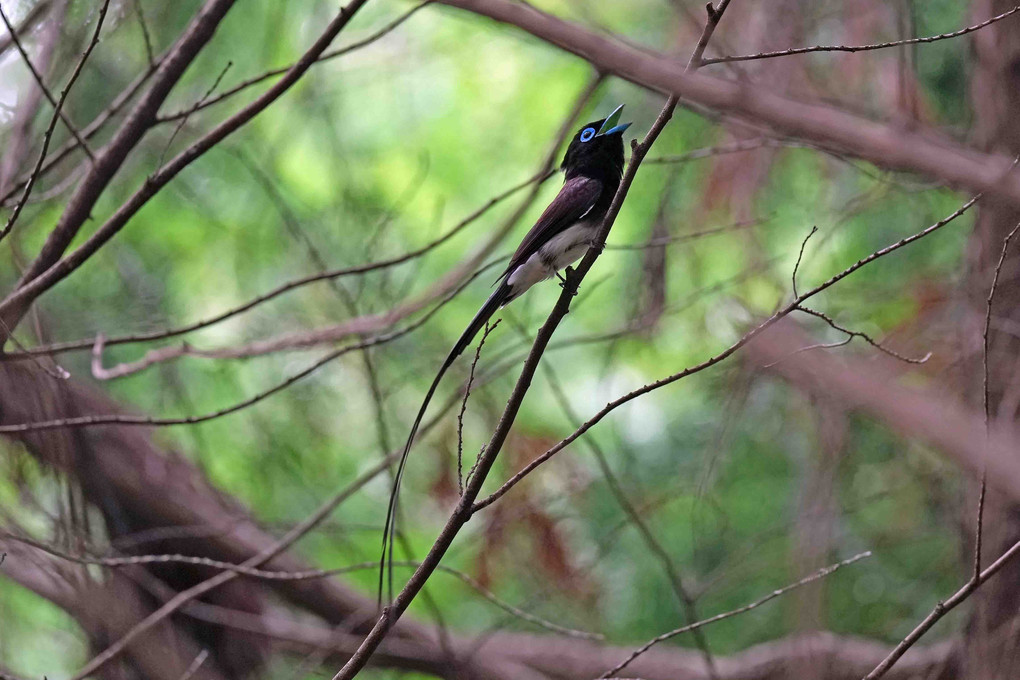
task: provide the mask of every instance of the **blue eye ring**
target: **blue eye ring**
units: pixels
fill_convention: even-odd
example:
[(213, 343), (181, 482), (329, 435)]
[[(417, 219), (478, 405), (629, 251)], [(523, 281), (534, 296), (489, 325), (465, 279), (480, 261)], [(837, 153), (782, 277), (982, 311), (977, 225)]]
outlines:
[(588, 127), (581, 132), (580, 137), (580, 142), (585, 142), (589, 141), (596, 136), (596, 130), (592, 127)]

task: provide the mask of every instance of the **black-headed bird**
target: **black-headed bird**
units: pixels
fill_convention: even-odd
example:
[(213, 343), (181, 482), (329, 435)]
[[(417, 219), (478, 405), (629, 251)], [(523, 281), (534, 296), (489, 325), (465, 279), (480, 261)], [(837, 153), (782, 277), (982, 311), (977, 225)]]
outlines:
[(524, 238), (496, 283), (494, 291), (476, 314), (448, 354), (428, 390), (410, 431), (394, 480), (383, 538), (383, 550), (380, 574), (380, 600), (382, 595), (382, 581), (387, 553), (392, 560), (394, 523), (399, 489), (408, 455), (425, 412), (444, 374), (496, 311), (521, 295), (536, 283), (559, 275), (559, 270), (579, 259), (593, 242), (621, 181), (624, 164), (623, 133), (631, 123), (618, 124), (624, 105), (620, 105), (607, 118), (584, 125), (571, 140), (561, 164), (565, 184)]

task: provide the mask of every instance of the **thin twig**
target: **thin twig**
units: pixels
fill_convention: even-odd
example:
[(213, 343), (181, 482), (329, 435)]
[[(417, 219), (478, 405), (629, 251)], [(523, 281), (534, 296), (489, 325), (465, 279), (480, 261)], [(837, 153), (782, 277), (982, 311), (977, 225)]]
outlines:
[(638, 244), (621, 244), (617, 245), (609, 244), (605, 246), (605, 250), (628, 251), (646, 250), (652, 248), (695, 240), (710, 236), (741, 230), (761, 224), (764, 220), (760, 218), (742, 220), (723, 226), (659, 238), (653, 238)]
[(850, 558), (823, 568), (808, 576), (794, 583), (773, 591), (767, 595), (744, 606), (728, 611), (689, 625), (681, 627), (660, 635), (654, 638), (630, 654), (625, 660), (602, 675), (601, 679), (610, 678), (658, 643), (672, 638), (684, 633), (696, 630), (707, 625), (745, 613), (789, 592), (825, 577), (844, 567), (871, 556), (872, 552), (866, 551)]
[(794, 297), (798, 297), (797, 286), (797, 275), (802, 259), (807, 242), (818, 230), (817, 226), (812, 226), (811, 230), (805, 237), (801, 245), (795, 265), (792, 272), (792, 289)]
[(150, 67), (153, 67), (155, 63), (151, 39), (142, 8), (140, 0), (133, 0), (135, 12), (141, 31), (144, 43), (146, 53), (147, 61)]
[(749, 55), (725, 56), (714, 58), (708, 58), (701, 61), (702, 65), (743, 61), (757, 60), (816, 52), (856, 52), (876, 50), (900, 46), (923, 44), (959, 37), (974, 32), (1009, 17), (1020, 10), (1020, 5), (1009, 10), (977, 24), (952, 32), (931, 36), (871, 44), (852, 46), (841, 45), (815, 46), (760, 53)]
[[(189, 115), (184, 115), (179, 120), (162, 151), (156, 166), (157, 173), (163, 167), (165, 156), (167, 152), (172, 145), (178, 134), (187, 122)], [(228, 60), (226, 64), (215, 79), (212, 84), (200, 98), (199, 103), (206, 101), (216, 89), (223, 78), (232, 66), (233, 62)]]
[(885, 346), (874, 339), (867, 333), (846, 328), (837, 323), (830, 317), (824, 313), (814, 309), (800, 305), (798, 310), (821, 319), (834, 329), (848, 335), (847, 342), (855, 338), (860, 338), (875, 348), (893, 358), (906, 363), (913, 364), (922, 364), (927, 362), (933, 354), (930, 351), (920, 358), (912, 358), (901, 354)]
[[(0, 531), (0, 537), (21, 543), (63, 560), (77, 564), (103, 567), (112, 569), (157, 564), (182, 564), (205, 567), (233, 573), (249, 578), (267, 581), (299, 581), (320, 579), (374, 569), (378, 566), (375, 561), (358, 563), (336, 568), (287, 571), (266, 570), (204, 557), (175, 554), (158, 554), (116, 557), (96, 557), (72, 554), (52, 545), (27, 537)], [(501, 599), (468, 574), (445, 565), (440, 565), (437, 570), (457, 578), (492, 604), (515, 617), (556, 633), (579, 639), (604, 640), (604, 635), (563, 626), (529, 613)], [(418, 561), (394, 561), (393, 566), (415, 568), (419, 566)]]
[[(38, 159), (25, 185), (22, 197), (15, 206), (5, 225), (0, 231), (0, 240), (6, 237), (10, 232), (28, 200), (42, 168), (57, 121), (62, 116), (63, 106), (67, 96), (80, 74), (86, 61), (98, 43), (100, 32), (106, 16), (110, 0), (106, 0), (101, 7), (94, 32), (87, 46), (71, 74), (57, 101), (53, 103), (54, 112), (44, 134), (42, 146)], [(94, 160), (91, 153), (82, 141), (82, 147), (90, 157)], [(5, 16), (3, 19), (9, 30), (13, 31)], [(12, 39), (17, 40), (12, 31)], [(29, 59), (24, 54), (27, 64)]]
[[(33, 64), (18, 35), (17, 31), (10, 22), (0, 4), (0, 17), (21, 57), (36, 83), (54, 109), (55, 113), (74, 137), (78, 144), (93, 162), (95, 158), (92, 152), (73, 124), (62, 110), (57, 100), (52, 94)], [(101, 27), (102, 21), (108, 1), (104, 4), (103, 13), (98, 23)], [(83, 58), (76, 70), (80, 70), (80, 65), (84, 62)], [(90, 53), (92, 45), (86, 50)], [(72, 80), (77, 77), (73, 75)]]
[[(999, 258), (994, 271), (993, 280), (987, 297), (985, 318), (982, 337), (983, 403), (983, 410), (986, 447), (988, 442), (990, 430), (990, 398), (989, 375), (989, 335), (992, 314), (993, 302), (999, 279), (1000, 273), (1005, 260), (1009, 244), (1020, 228), (1019, 222), (1007, 235), (1004, 239)], [(975, 527), (975, 546), (973, 574), (972, 578), (976, 580), (979, 576), (981, 571), (981, 556), (983, 533), (983, 518), (986, 492), (987, 474), (986, 464), (983, 460)]]
[(481, 353), (486, 340), (492, 331), (498, 326), (502, 319), (497, 319), (493, 324), (487, 322), (481, 339), (477, 347), (474, 358), (471, 364), (469, 375), (457, 420), (457, 439), (458, 443), (457, 460), (458, 486), (458, 494), (463, 495), (464, 489), (463, 466), (463, 421), (474, 380), (476, 368), (480, 359)]

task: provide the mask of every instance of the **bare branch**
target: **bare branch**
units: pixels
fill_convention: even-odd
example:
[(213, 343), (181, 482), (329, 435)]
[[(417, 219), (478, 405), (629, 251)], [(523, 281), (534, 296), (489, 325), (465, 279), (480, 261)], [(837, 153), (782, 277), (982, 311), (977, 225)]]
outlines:
[[(994, 270), (993, 278), (986, 301), (986, 312), (982, 336), (982, 399), (986, 447), (990, 436), (990, 398), (989, 375), (989, 335), (994, 298), (999, 280), (1000, 273), (1005, 260), (1009, 244), (1020, 228), (1019, 222), (1007, 235), (1004, 239), (999, 259)], [(979, 495), (975, 523), (975, 541), (974, 564), (972, 579), (977, 580), (981, 572), (981, 557), (983, 533), (983, 519), (987, 481), (987, 467), (985, 462), (982, 467)]]
[(457, 419), (458, 423), (457, 434), (458, 448), (457, 457), (458, 491), (462, 496), (464, 492), (463, 461), (463, 421), (475, 376), (475, 372), (486, 340), (491, 333), (499, 324), (502, 319), (498, 319), (493, 323), (487, 323), (480, 341), (476, 349), (475, 355), (470, 367), (469, 375)]
[[(17, 433), (64, 428), (77, 428), (111, 424), (142, 426), (162, 426), (191, 425), (208, 421), (240, 411), (286, 389), (336, 359), (350, 352), (388, 343), (412, 332), (424, 324), (450, 300), (472, 281), (473, 276), (451, 293), (441, 302), (419, 319), (403, 328), (380, 336), (370, 337), (356, 343), (331, 351), (306, 368), (292, 375), (275, 385), (233, 405), (200, 415), (175, 418), (158, 418), (117, 414), (83, 416), (28, 423), (0, 425), (0, 433)], [(109, 376), (99, 363), (102, 350), (102, 336), (99, 337), (93, 357), (93, 373), (101, 379)], [(201, 350), (189, 350), (195, 354)]]
[(932, 43), (937, 41), (964, 36), (1009, 17), (1020, 10), (1020, 5), (977, 24), (952, 32), (931, 36), (864, 45), (850, 46), (843, 45), (815, 46), (760, 53), (750, 55), (728, 56), (703, 59), (702, 65), (774, 58), (816, 52), (857, 52), (877, 50), (893, 47)]
[(803, 256), (805, 248), (809, 239), (818, 231), (817, 226), (812, 226), (811, 230), (805, 237), (801, 244), (797, 259), (793, 269), (791, 277), (792, 283), (792, 289), (794, 297), (798, 297), (797, 286), (797, 275)]
[(773, 591), (767, 595), (746, 605), (714, 616), (692, 624), (675, 629), (654, 638), (636, 650), (622, 662), (603, 674), (600, 678), (610, 678), (616, 674), (649, 649), (660, 642), (670, 639), (684, 633), (696, 630), (707, 625), (748, 612), (788, 592), (828, 576), (841, 568), (852, 564), (871, 556), (871, 552), (867, 551), (842, 561), (823, 568), (808, 576), (794, 583)]
[(798, 310), (825, 321), (829, 326), (836, 330), (848, 335), (846, 342), (839, 344), (847, 344), (854, 338), (860, 338), (875, 348), (891, 357), (903, 362), (910, 364), (922, 364), (927, 362), (933, 353), (929, 352), (919, 358), (911, 358), (897, 352), (885, 346), (874, 339), (866, 333), (849, 329), (842, 326), (837, 323), (830, 317), (824, 313), (801, 305)]

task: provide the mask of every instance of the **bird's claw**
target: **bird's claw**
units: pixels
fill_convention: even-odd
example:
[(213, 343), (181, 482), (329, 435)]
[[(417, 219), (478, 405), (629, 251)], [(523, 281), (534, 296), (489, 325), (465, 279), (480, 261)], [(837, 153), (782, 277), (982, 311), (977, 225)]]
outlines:
[[(567, 266), (564, 270), (564, 275), (560, 275), (557, 271), (557, 276), (560, 280), (560, 287), (565, 289), (569, 279), (573, 276), (574, 272), (573, 268), (571, 266)], [(578, 291), (576, 289), (572, 291), (572, 296), (578, 296)]]

